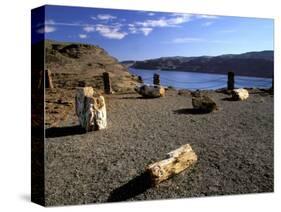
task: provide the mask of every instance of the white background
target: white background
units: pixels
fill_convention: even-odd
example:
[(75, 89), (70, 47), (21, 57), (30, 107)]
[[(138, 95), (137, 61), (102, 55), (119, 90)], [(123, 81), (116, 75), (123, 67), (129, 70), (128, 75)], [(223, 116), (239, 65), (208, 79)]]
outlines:
[(280, 193), (280, 152), (280, 116), (279, 112), (280, 102), (280, 40), (281, 36), (280, 29), (280, 21), (281, 7), (278, 0), (189, 0), (182, 1), (178, 0), (169, 1), (165, 0), (81, 0), (77, 1), (57, 0), (9, 0), (1, 2), (0, 35), (0, 96), (0, 168), (0, 211), (12, 211), (16, 210), (25, 211), (44, 210), (44, 208), (30, 202), (30, 86), (30, 9), (46, 4), (50, 4), (129, 9), (139, 9), (155, 11), (162, 11), (196, 13), (214, 15), (225, 15), (275, 18), (275, 134), (275, 192), (268, 194), (258, 194), (185, 199), (177, 200), (106, 204), (96, 204), (80, 206), (54, 207), (47, 210), (71, 211), (78, 210), (97, 210), (110, 211), (114, 210), (135, 211), (153, 210), (158, 211), (174, 211), (178, 210), (191, 211), (201, 211), (205, 210), (216, 211), (276, 211), (281, 202)]

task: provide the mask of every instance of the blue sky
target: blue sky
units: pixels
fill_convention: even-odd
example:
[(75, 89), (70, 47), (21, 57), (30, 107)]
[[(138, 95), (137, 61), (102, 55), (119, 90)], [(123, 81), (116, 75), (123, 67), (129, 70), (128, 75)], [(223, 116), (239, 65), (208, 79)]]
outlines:
[(87, 43), (97, 45), (103, 48), (110, 54), (120, 60), (138, 60), (170, 56), (198, 56), (207, 55), (211, 56), (223, 54), (233, 54), (251, 51), (273, 50), (274, 46), (273, 36), (274, 32), (274, 23), (272, 19), (251, 18), (207, 15), (175, 13), (121, 10), (77, 7), (51, 6), (45, 6), (45, 23), (34, 20), (32, 22), (32, 33), (39, 36), (45, 33), (45, 39), (49, 39), (63, 41)]

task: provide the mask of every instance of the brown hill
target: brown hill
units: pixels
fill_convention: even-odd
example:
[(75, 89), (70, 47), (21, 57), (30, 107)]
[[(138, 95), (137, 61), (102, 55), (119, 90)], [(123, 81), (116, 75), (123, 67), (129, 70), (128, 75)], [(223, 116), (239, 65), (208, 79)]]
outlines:
[(58, 42), (47, 40), (45, 42), (45, 63), (47, 69), (51, 70), (55, 87), (63, 88), (76, 87), (80, 81), (84, 81), (88, 85), (98, 89), (103, 89), (102, 74), (104, 72), (109, 72), (112, 80), (112, 86), (114, 91), (119, 92), (129, 91), (133, 89), (136, 84), (137, 79), (129, 73), (127, 68), (123, 65), (119, 63), (117, 59), (111, 56), (103, 49), (98, 46), (86, 44)]
[[(53, 89), (45, 88), (45, 126), (50, 127), (55, 126), (64, 121), (75, 108), (75, 90), (82, 80), (87, 86), (93, 86), (97, 92), (103, 93), (103, 80), (102, 76), (103, 72), (109, 72), (113, 91), (119, 93), (130, 93), (134, 91), (135, 85), (137, 85), (137, 78), (129, 73), (127, 68), (119, 63), (117, 59), (111, 56), (103, 49), (97, 46), (85, 44), (59, 42), (47, 40), (47, 41), (40, 42), (32, 46), (32, 71), (33, 85), (37, 87), (39, 82), (43, 82), (41, 80), (43, 68), (42, 64), (45, 60), (45, 68), (50, 70), (54, 87)], [(44, 58), (42, 54), (43, 48), (45, 51), (45, 58)]]

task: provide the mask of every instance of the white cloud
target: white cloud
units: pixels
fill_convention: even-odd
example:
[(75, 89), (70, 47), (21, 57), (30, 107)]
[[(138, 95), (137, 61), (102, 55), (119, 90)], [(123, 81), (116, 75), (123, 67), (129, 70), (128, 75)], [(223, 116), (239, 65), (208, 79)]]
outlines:
[(130, 32), (130, 33), (134, 34), (138, 33), (138, 29), (132, 24), (129, 25), (132, 25), (128, 27), (130, 28), (128, 28)]
[(187, 14), (179, 14), (175, 13), (168, 17), (162, 17), (155, 19), (146, 19), (148, 20), (134, 22), (127, 25), (128, 27), (129, 33), (134, 34), (141, 33), (147, 36), (152, 32), (154, 28), (171, 27), (176, 27), (183, 23), (189, 22), (190, 20), (191, 15)]
[(143, 22), (136, 22), (135, 24), (139, 26), (148, 27), (164, 27), (168, 25), (166, 20), (164, 19), (159, 19), (157, 20), (147, 20)]
[(86, 39), (88, 36), (85, 34), (79, 34), (79, 37), (82, 39)]
[(152, 12), (150, 12), (146, 14), (149, 16), (154, 16), (156, 14)]
[(83, 30), (87, 32), (91, 32), (95, 31), (95, 28), (92, 26), (87, 26), (83, 27)]
[(175, 38), (173, 41), (172, 39), (172, 43), (180, 44), (181, 43), (188, 43), (201, 42), (205, 42), (206, 40), (202, 38), (186, 37), (182, 37), (184, 38)]
[(174, 15), (174, 18), (168, 19), (168, 22), (171, 24), (180, 24), (188, 22), (191, 20), (192, 15), (188, 14), (177, 14), (179, 15)]
[(153, 28), (149, 27), (137, 27), (133, 24), (129, 24), (128, 26), (130, 27), (128, 29), (131, 34), (135, 34), (140, 33), (145, 34), (143, 35), (148, 36), (153, 30)]
[(46, 20), (45, 23), (45, 25), (54, 25), (56, 23), (54, 21), (50, 19), (51, 20)]
[(47, 26), (42, 27), (37, 30), (37, 33), (43, 34), (44, 33), (50, 33), (56, 31), (56, 28), (51, 26), (45, 25)]
[(147, 36), (152, 32), (153, 28), (144, 27), (139, 29), (145, 36)]
[[(82, 27), (84, 26), (88, 26), (85, 24), (83, 24), (79, 22), (59, 22), (52, 20), (46, 20), (45, 23), (45, 25), (58, 26), (79, 26), (77, 27), (82, 26)], [(43, 25), (42, 23), (41, 25)]]
[(218, 19), (219, 17), (218, 16), (210, 15), (196, 15), (195, 14), (196, 18), (203, 19)]
[(126, 32), (122, 32), (120, 31), (120, 27), (112, 27), (105, 25), (99, 25), (96, 27), (96, 31), (97, 31), (103, 36), (110, 39), (119, 39), (119, 40), (124, 38), (128, 33)]
[(151, 19), (140, 22), (135, 22), (135, 26), (136, 25), (144, 27), (173, 27), (190, 21), (191, 15), (187, 14), (172, 14), (172, 17), (166, 18), (167, 17), (163, 17), (158, 19)]
[(206, 22), (202, 24), (202, 26), (206, 26), (206, 27), (210, 26), (214, 24), (214, 22), (213, 22), (209, 21), (211, 22)]
[(114, 16), (113, 16), (109, 14), (98, 14), (97, 17), (98, 19), (103, 20), (108, 20), (115, 19), (118, 17)]

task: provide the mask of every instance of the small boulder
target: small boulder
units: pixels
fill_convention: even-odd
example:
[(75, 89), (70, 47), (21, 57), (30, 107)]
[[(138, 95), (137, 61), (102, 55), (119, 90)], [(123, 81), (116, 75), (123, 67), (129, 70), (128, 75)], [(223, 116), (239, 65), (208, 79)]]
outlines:
[(165, 91), (164, 87), (163, 87), (159, 85), (143, 85), (139, 87), (137, 87), (136, 86), (135, 91), (144, 97), (149, 98), (154, 98), (163, 97), (165, 95)]
[(234, 100), (241, 101), (246, 100), (249, 96), (249, 92), (245, 89), (242, 88), (238, 89), (234, 89), (232, 92), (232, 99)]
[(200, 112), (205, 113), (209, 113), (213, 111), (218, 109), (216, 102), (213, 99), (206, 95), (200, 95), (192, 97), (192, 104), (194, 109), (199, 111)]

